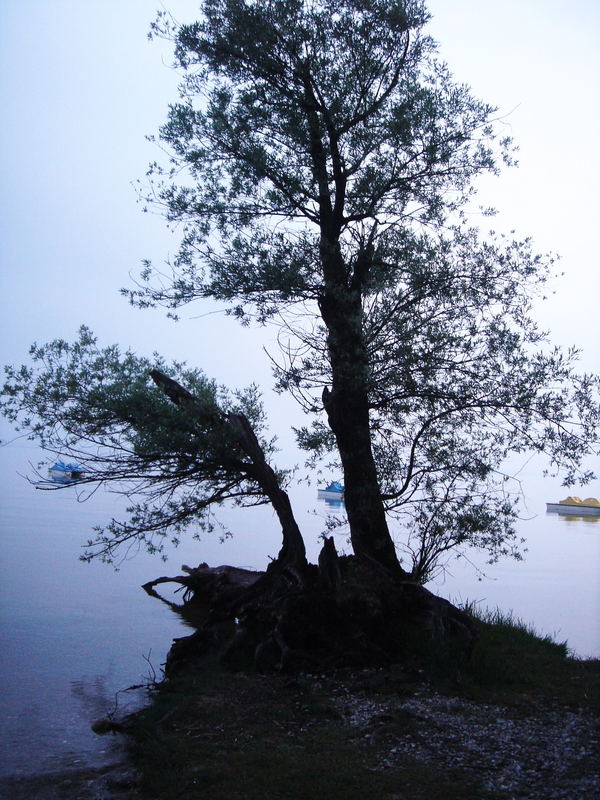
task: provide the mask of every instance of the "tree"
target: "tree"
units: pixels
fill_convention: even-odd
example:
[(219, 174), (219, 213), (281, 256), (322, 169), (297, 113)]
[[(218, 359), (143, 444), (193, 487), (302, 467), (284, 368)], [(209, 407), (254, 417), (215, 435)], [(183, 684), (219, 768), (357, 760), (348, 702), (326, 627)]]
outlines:
[[(575, 352), (550, 351), (531, 317), (531, 298), (546, 282), (553, 259), (534, 254), (530, 242), (491, 233), (484, 237), (467, 222), (476, 177), (511, 162), (511, 141), (496, 136), (495, 110), (455, 83), (423, 29), (429, 17), (421, 0), (265, 0), (204, 0), (202, 21), (179, 26), (161, 12), (152, 32), (174, 41), (176, 62), (183, 71), (180, 102), (172, 105), (159, 137), (172, 153), (169, 166), (151, 165), (147, 202), (162, 206), (168, 220), (183, 225), (182, 245), (166, 277), (146, 263), (138, 288), (125, 291), (136, 306), (163, 304), (173, 310), (200, 297), (225, 301), (241, 322), (279, 321), (283, 348), (275, 367), (278, 389), (291, 391), (314, 421), (298, 430), (299, 443), (316, 459), (333, 454), (343, 469), (347, 517), (355, 560), (341, 565), (331, 539), (323, 548), (318, 581), (305, 561), (303, 542), (278, 476), (268, 465), (269, 444), (261, 439), (262, 416), (253, 391), (237, 397), (237, 406), (200, 374), (143, 362), (114, 350), (99, 351), (87, 330), (72, 348), (59, 341), (33, 351), (47, 371), (9, 371), (7, 412), (14, 421), (23, 411), (41, 421), (33, 431), (62, 452), (83, 442), (98, 448), (89, 480), (133, 480), (133, 491), (147, 496), (124, 529), (115, 523), (100, 538), (100, 550), (110, 556), (114, 543), (152, 534), (171, 525), (178, 531), (224, 500), (272, 502), (282, 522), (284, 544), (274, 569), (278, 581), (258, 584), (222, 604), (222, 592), (211, 590), (212, 602), (229, 620), (252, 616), (245, 630), (262, 626), (258, 640), (276, 642), (284, 655), (282, 625), (318, 607), (327, 586), (331, 631), (341, 626), (341, 611), (379, 632), (363, 650), (401, 641), (389, 626), (399, 610), (468, 628), (466, 620), (414, 584), (427, 578), (445, 552), (467, 545), (486, 548), (492, 557), (515, 551), (515, 503), (506, 496), (501, 466), (508, 453), (529, 450), (547, 453), (553, 467), (565, 469), (565, 481), (590, 478), (581, 465), (594, 444), (600, 412), (596, 398), (597, 378), (574, 374)], [(408, 572), (400, 564), (389, 521), (407, 526)], [(199, 571), (175, 580), (198, 590), (215, 576)], [(356, 643), (356, 622), (343, 641)]]
[[(304, 544), (282, 485), (285, 475), (275, 473), (266, 460), (273, 452), (273, 443), (263, 439), (264, 415), (257, 389), (253, 386), (233, 396), (197, 370), (185, 370), (181, 364), (166, 365), (157, 355), (153, 361), (122, 353), (116, 345), (101, 350), (89, 328), (81, 327), (78, 341), (72, 344), (59, 340), (31, 348), (33, 367), (6, 368), (7, 381), (4, 387), (3, 413), (22, 428), (48, 452), (82, 461), (85, 468), (79, 486), (109, 484), (114, 490), (140, 501), (128, 508), (129, 522), (112, 521), (105, 529), (98, 528), (96, 538), (88, 542), (83, 561), (98, 557), (112, 564), (122, 548), (142, 542), (150, 552), (163, 552), (168, 531), (177, 545), (179, 535), (192, 524), (204, 531), (212, 530), (211, 507), (230, 501), (245, 505), (270, 502), (279, 517), (284, 539), (279, 562), (305, 564)], [(42, 476), (37, 485), (50, 489), (61, 488)], [(185, 382), (189, 390), (163, 371)]]
[[(229, 567), (184, 567), (185, 575), (161, 577), (144, 585), (145, 590), (182, 614), (198, 631), (173, 645), (168, 662), (169, 670), (216, 649), (221, 658), (238, 665), (277, 668), (330, 664), (370, 663), (414, 656), (406, 623), (440, 634), (454, 634), (465, 649), (473, 645), (475, 628), (467, 615), (412, 581), (401, 580), (374, 560), (339, 559), (332, 539), (325, 539), (317, 567), (307, 563), (303, 539), (284, 488), (285, 474), (276, 473), (267, 462), (274, 445), (262, 436), (263, 412), (254, 386), (233, 396), (196, 370), (185, 370), (180, 364), (165, 365), (157, 355), (152, 361), (121, 352), (116, 346), (100, 349), (92, 333), (83, 326), (75, 344), (59, 340), (31, 348), (33, 366), (6, 367), (2, 412), (48, 452), (83, 460), (80, 486), (106, 484), (137, 501), (128, 508), (129, 522), (112, 521), (89, 542), (83, 560), (99, 557), (110, 563), (124, 547), (144, 543), (150, 552), (162, 552), (169, 531), (173, 541), (193, 523), (202, 530), (212, 529), (211, 507), (229, 501), (243, 505), (270, 502), (279, 518), (283, 540), (280, 553), (264, 573)], [(156, 585), (173, 582), (186, 588), (186, 599), (180, 606), (158, 595)], [(61, 488), (39, 474), (38, 488)], [(180, 380), (165, 375), (165, 369)]]
[(276, 368), (279, 389), (292, 391), (316, 421), (298, 432), (301, 445), (317, 456), (337, 452), (343, 470), (347, 516), (354, 551), (398, 571), (398, 559), (387, 521), (392, 517), (409, 520), (413, 577), (426, 579), (444, 552), (466, 543), (487, 548), (492, 558), (515, 550), (515, 505), (506, 495), (500, 467), (510, 452), (541, 451), (573, 481), (595, 435), (599, 407), (592, 401), (594, 379), (573, 375), (574, 352), (543, 351), (544, 336), (530, 316), (532, 296), (545, 284), (553, 259), (533, 253), (531, 243), (491, 233), (485, 238), (466, 222), (475, 177), (511, 160), (511, 141), (496, 139), (494, 109), (476, 100), (435, 57), (435, 45), (422, 31), (428, 17), (423, 2), (223, 2), (205, 2), (203, 21), (176, 27), (162, 14), (153, 31), (174, 40), (177, 65), (184, 70), (180, 103), (172, 105), (160, 138), (172, 151), (170, 170), (153, 164), (154, 181), (146, 200), (162, 206), (168, 219), (184, 226), (182, 247), (172, 266), (172, 277), (158, 286), (147, 263), (141, 287), (129, 295), (140, 306), (159, 303), (175, 308), (204, 296), (227, 301), (242, 321), (278, 319), (285, 330), (283, 356)]

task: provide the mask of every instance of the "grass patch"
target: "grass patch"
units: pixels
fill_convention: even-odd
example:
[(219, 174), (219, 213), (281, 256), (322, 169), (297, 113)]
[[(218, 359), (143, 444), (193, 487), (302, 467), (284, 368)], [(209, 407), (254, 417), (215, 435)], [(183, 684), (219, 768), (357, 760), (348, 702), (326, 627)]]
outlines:
[(539, 635), (534, 629), (512, 614), (498, 610), (477, 610), (472, 607), (465, 608), (478, 622), (480, 638), (464, 671), (464, 681), (471, 693), (478, 698), (508, 703), (534, 701), (555, 702), (563, 705), (588, 708), (600, 712), (600, 659), (576, 659), (571, 656), (566, 642), (555, 642), (552, 637)]

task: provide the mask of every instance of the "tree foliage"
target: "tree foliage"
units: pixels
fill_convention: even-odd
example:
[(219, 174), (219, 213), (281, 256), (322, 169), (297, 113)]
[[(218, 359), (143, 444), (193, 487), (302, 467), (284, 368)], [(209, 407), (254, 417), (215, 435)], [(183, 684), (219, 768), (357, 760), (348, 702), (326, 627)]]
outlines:
[[(545, 452), (552, 468), (564, 470), (565, 482), (590, 479), (582, 462), (598, 443), (597, 379), (573, 372), (577, 354), (550, 348), (531, 316), (533, 298), (544, 290), (554, 259), (536, 254), (529, 240), (480, 230), (472, 225), (475, 179), (512, 162), (512, 142), (500, 135), (494, 108), (476, 99), (468, 87), (456, 83), (424, 30), (429, 16), (422, 0), (204, 0), (200, 21), (179, 26), (161, 12), (152, 33), (172, 40), (182, 77), (180, 100), (172, 105), (159, 139), (170, 152), (170, 163), (151, 165), (146, 200), (183, 228), (181, 248), (165, 274), (146, 262), (138, 288), (125, 291), (138, 307), (161, 304), (172, 310), (201, 297), (223, 301), (242, 322), (274, 320), (281, 325), (281, 353), (274, 367), (278, 389), (292, 392), (312, 420), (298, 430), (298, 440), (312, 459), (335, 458), (343, 471), (348, 522), (354, 552), (397, 572), (399, 550), (409, 557), (412, 577), (424, 581), (448, 551), (470, 546), (484, 548), (492, 558), (519, 551), (514, 528), (517, 506), (506, 490), (503, 466), (509, 453)], [(200, 444), (165, 398), (147, 394), (146, 365), (129, 355), (116, 367), (122, 381), (96, 407), (82, 395), (71, 434), (120, 452), (122, 434), (127, 433), (126, 457), (114, 470), (119, 481), (130, 467), (148, 492), (162, 467), (176, 481), (185, 474), (189, 507), (178, 506), (173, 521), (178, 527), (226, 495), (257, 497), (248, 478), (217, 464), (210, 438)], [(183, 381), (211, 405), (224, 404), (209, 381), (190, 372)], [(28, 398), (26, 374), (10, 373), (12, 397)], [(85, 367), (91, 379), (103, 369), (101, 358)], [(133, 421), (119, 416), (138, 403), (136, 391), (142, 399)], [(135, 444), (140, 439), (143, 459), (152, 454), (150, 478)], [(166, 416), (156, 432), (148, 422), (164, 409)], [(46, 353), (66, 353), (64, 344), (54, 343)], [(132, 522), (148, 530), (143, 514)], [(49, 408), (40, 406), (34, 413), (43, 419)]]
[[(272, 453), (273, 443), (260, 436), (266, 421), (256, 386), (233, 395), (197, 370), (189, 370), (179, 363), (166, 365), (159, 356), (147, 360), (113, 346), (101, 349), (89, 329), (82, 327), (77, 341), (71, 344), (61, 340), (30, 348), (32, 364), (18, 369), (7, 367), (2, 410), (6, 417), (52, 454), (77, 460), (85, 474), (78, 487), (92, 489), (104, 485), (132, 500), (126, 522), (114, 520), (104, 529), (97, 529), (95, 539), (88, 541), (85, 560), (97, 556), (112, 563), (124, 547), (143, 544), (149, 551), (162, 553), (168, 536), (176, 544), (181, 533), (193, 525), (196, 532), (214, 529), (213, 507), (228, 501), (247, 505), (267, 502), (234, 429), (225, 423), (229, 414), (239, 414), (250, 420), (266, 454)], [(181, 407), (152, 381), (151, 375), (165, 371), (184, 382), (197, 400), (196, 406)], [(61, 488), (40, 474), (38, 485), (48, 489)]]

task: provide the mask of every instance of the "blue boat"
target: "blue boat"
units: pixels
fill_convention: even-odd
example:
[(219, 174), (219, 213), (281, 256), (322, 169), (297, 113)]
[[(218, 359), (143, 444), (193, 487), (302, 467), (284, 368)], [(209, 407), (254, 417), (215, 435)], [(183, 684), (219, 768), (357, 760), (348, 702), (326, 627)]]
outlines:
[(343, 503), (344, 495), (344, 487), (339, 481), (331, 481), (325, 489), (318, 489), (318, 499), (325, 500), (330, 505), (339, 506)]
[(85, 472), (78, 464), (72, 463), (65, 464), (63, 461), (57, 461), (51, 468), (50, 466), (48, 473), (51, 480), (56, 483), (67, 484), (76, 482), (80, 480), (85, 476)]

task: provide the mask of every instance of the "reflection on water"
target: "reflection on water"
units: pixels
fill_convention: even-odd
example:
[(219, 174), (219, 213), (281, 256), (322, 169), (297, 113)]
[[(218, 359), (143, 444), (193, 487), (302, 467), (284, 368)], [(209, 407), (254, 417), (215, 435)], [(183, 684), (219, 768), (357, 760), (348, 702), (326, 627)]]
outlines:
[(80, 703), (85, 715), (89, 719), (94, 719), (108, 715), (117, 711), (118, 705), (115, 698), (110, 698), (107, 686), (107, 676), (103, 676), (98, 675), (91, 679), (82, 678), (70, 681), (71, 695)]
[[(559, 520), (563, 520), (568, 523), (578, 523), (580, 522), (592, 524), (596, 524), (600, 522), (600, 516), (584, 515), (576, 515), (578, 514), (560, 512), (555, 514), (547, 511), (547, 516), (556, 516)], [(575, 528), (571, 529), (575, 531)]]
[(338, 498), (323, 497), (318, 499), (323, 503), (329, 508), (333, 510), (337, 510), (341, 511), (344, 507), (344, 501)]
[(343, 510), (344, 506), (344, 488), (341, 482), (337, 481), (331, 481), (326, 488), (317, 490), (317, 498), (320, 503), (323, 503), (332, 510)]

